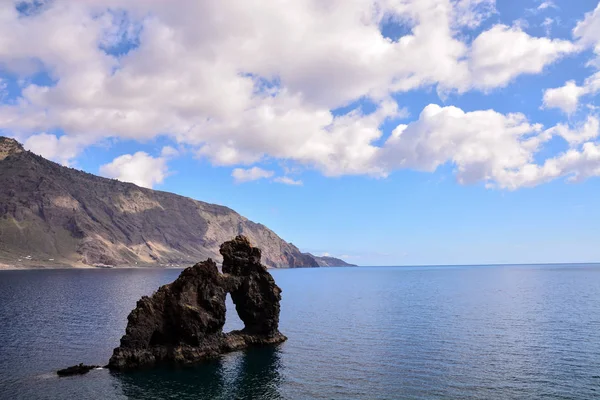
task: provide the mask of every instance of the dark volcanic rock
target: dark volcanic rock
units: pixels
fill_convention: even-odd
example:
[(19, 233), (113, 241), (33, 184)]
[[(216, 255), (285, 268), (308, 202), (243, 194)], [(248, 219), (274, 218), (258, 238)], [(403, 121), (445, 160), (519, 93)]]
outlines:
[(281, 290), (275, 283), (273, 278), (267, 271), (266, 267), (261, 264), (261, 249), (252, 246), (247, 238), (238, 235), (234, 240), (223, 243), (220, 248), (220, 252), (223, 257), (222, 269), (224, 273), (236, 277), (243, 277), (237, 287), (231, 288), (231, 296), (239, 316), (245, 325), (245, 332), (270, 336), (278, 333), (281, 294)]
[(65, 376), (80, 375), (88, 373), (91, 370), (96, 368), (100, 368), (100, 366), (94, 365), (85, 365), (81, 363), (80, 364), (63, 369), (57, 371), (58, 376), (62, 376), (61, 377)]
[[(228, 352), (254, 345), (276, 344), (285, 341), (286, 337), (278, 331), (281, 291), (265, 267), (260, 262), (261, 250), (251, 246), (247, 238), (239, 236), (233, 240), (222, 244), (220, 250), (224, 258), (223, 275), (219, 272), (214, 261), (209, 259), (184, 270), (174, 282), (163, 286), (151, 297), (143, 296), (128, 317), (128, 324), (120, 346), (115, 349), (108, 366), (115, 370), (128, 370), (159, 365), (187, 365)], [(222, 330), (226, 313), (225, 298), (230, 291), (237, 310), (246, 327), (242, 330), (224, 334)]]

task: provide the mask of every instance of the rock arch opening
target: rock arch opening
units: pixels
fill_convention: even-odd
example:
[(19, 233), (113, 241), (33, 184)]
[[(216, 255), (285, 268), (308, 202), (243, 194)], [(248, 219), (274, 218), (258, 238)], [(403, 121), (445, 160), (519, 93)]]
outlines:
[(234, 304), (229, 293), (227, 293), (225, 302), (226, 306), (226, 311), (225, 324), (223, 328), (223, 332), (228, 333), (232, 331), (241, 330), (244, 328), (244, 323), (240, 318), (238, 314)]

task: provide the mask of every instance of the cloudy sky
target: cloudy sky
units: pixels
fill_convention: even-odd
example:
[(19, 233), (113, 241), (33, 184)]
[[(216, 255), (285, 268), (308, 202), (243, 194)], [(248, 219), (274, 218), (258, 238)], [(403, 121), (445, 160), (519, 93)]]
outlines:
[(599, 113), (600, 73), (600, 6), (597, 0), (183, 0), (64, 0), (7, 1), (0, 2), (0, 133), (21, 140), (28, 149), (63, 164), (97, 174), (232, 207), (244, 215), (271, 228), (304, 250), (343, 257), (364, 265), (600, 261), (600, 140)]

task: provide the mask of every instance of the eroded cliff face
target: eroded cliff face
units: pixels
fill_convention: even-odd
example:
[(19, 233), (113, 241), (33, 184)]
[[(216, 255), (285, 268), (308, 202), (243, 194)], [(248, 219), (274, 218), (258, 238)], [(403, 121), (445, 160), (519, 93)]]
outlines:
[(265, 226), (252, 222), (229, 208), (199, 201), (169, 193), (142, 188), (132, 184), (99, 177), (59, 165), (26, 151), (14, 140), (0, 137), (0, 235), (0, 264), (14, 265), (18, 267), (91, 265), (100, 264), (116, 266), (161, 266), (188, 265), (194, 260), (211, 258), (220, 264), (219, 244), (241, 233), (262, 249), (263, 263), (270, 267), (318, 267), (317, 257), (301, 252), (297, 247), (283, 240)]
[[(233, 240), (221, 244), (220, 250), (224, 258), (223, 273), (219, 272), (215, 262), (209, 259), (184, 270), (174, 282), (163, 286), (151, 297), (146, 296), (139, 300), (136, 307), (129, 315), (126, 331), (108, 364), (110, 369), (123, 371), (160, 365), (188, 365), (232, 351), (252, 346), (282, 343), (287, 338), (278, 331), (281, 291), (261, 261), (261, 249), (252, 246), (246, 237), (238, 236)], [(238, 314), (245, 325), (244, 330), (223, 333), (226, 311), (226, 294), (230, 292)]]

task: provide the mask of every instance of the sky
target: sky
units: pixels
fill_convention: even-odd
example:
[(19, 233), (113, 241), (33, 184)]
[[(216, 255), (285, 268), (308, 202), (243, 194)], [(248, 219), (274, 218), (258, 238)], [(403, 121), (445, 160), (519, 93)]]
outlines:
[(589, 0), (236, 0), (205, 1), (191, 0), (59, 0), (7, 1), (0, 3), (0, 134), (20, 140), (27, 149), (62, 164), (96, 174), (231, 207), (251, 220), (265, 224), (286, 240), (313, 254), (337, 256), (359, 265), (385, 265), (600, 262), (600, 116), (600, 3)]

